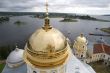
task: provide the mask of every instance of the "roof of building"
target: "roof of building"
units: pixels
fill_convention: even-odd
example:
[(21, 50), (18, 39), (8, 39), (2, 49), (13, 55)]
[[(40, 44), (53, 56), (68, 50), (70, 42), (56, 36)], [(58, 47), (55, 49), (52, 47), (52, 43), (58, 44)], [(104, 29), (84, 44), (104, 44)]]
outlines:
[(93, 52), (94, 54), (99, 53), (105, 53), (110, 55), (110, 46), (105, 44), (94, 44)]
[(22, 61), (23, 61), (23, 54), (24, 50), (22, 49), (20, 49), (16, 47), (15, 50), (10, 53), (6, 61), (6, 62), (14, 64), (14, 63), (18, 63)]
[[(96, 73), (91, 67), (85, 64), (85, 65), (72, 54), (71, 56), (70, 54), (70, 57), (67, 63), (67, 69), (66, 67), (67, 71), (66, 69), (67, 73)], [(27, 72), (27, 68), (25, 64), (23, 65), (19, 66), (21, 67), (15, 68), (10, 68), (6, 65), (2, 73), (26, 73)]]
[(87, 41), (86, 37), (82, 34), (80, 34), (76, 39), (77, 42), (82, 42), (87, 43)]
[(110, 55), (110, 46), (106, 45), (104, 45), (105, 51), (106, 53)]
[(84, 64), (72, 54), (69, 61), (68, 60), (67, 67), (67, 73), (97, 73), (93, 70), (94, 69), (89, 66), (90, 65)]
[(27, 73), (27, 67), (26, 66), (28, 65), (24, 64), (18, 67), (14, 68), (12, 68), (8, 67), (7, 63), (2, 72), (3, 73)]

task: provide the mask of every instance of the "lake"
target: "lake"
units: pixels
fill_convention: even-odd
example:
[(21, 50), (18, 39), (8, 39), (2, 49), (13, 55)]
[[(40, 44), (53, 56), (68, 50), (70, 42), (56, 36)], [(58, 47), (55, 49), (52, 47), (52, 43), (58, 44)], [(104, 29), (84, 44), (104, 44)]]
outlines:
[[(29, 38), (34, 31), (42, 27), (44, 23), (44, 20), (43, 19), (35, 18), (32, 17), (28, 15), (26, 16), (14, 16), (10, 17), (10, 20), (8, 22), (0, 23), (0, 46), (7, 45), (9, 45), (17, 43), (20, 48), (24, 48), (24, 46), (26, 42), (27, 38), (28, 40)], [(96, 28), (105, 28), (110, 27), (110, 22), (104, 22), (96, 21), (86, 20), (82, 20), (78, 19), (78, 22), (61, 22), (59, 21), (63, 19), (61, 18), (50, 18), (51, 25), (55, 28), (61, 31), (65, 36), (69, 38), (72, 43), (73, 43), (73, 42), (78, 35), (80, 35), (80, 33), (84, 33), (84, 34), (87, 38), (89, 43), (90, 42), (95, 42), (95, 41), (100, 39), (100, 36), (93, 36), (87, 34), (91, 33), (95, 33), (104, 34), (108, 34), (99, 30), (96, 30)], [(110, 16), (95, 16), (93, 17), (104, 19), (110, 20)], [(22, 25), (18, 25), (14, 24), (17, 20), (18, 22), (18, 20), (23, 22), (26, 23)], [(110, 44), (110, 37), (103, 37), (103, 38), (105, 41), (106, 42), (109, 44)]]

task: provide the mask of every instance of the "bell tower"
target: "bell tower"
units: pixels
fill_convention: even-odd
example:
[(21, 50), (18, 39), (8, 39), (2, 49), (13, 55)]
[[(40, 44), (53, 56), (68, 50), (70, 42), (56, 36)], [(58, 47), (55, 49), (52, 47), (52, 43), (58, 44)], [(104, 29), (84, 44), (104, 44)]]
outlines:
[(79, 34), (81, 35), (77, 37), (76, 40), (74, 40), (73, 48), (75, 53), (74, 53), (77, 58), (82, 59), (86, 58), (87, 48), (87, 43), (88, 43), (86, 39), (83, 34)]

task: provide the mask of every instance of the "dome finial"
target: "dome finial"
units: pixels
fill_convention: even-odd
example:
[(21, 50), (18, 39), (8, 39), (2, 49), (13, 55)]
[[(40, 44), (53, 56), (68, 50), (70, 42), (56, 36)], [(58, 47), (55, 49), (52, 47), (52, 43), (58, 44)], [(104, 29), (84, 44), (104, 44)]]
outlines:
[(48, 1), (46, 0), (46, 17), (48, 17)]
[(17, 45), (17, 44), (14, 45), (16, 46), (15, 50), (18, 51), (19, 49)]
[(79, 35), (82, 37), (84, 37), (84, 34), (82, 33)]
[(45, 23), (43, 27), (42, 28), (46, 31), (50, 30), (52, 27), (50, 25), (50, 21), (48, 15), (48, 1), (46, 0), (46, 6), (45, 4), (46, 8), (46, 12)]

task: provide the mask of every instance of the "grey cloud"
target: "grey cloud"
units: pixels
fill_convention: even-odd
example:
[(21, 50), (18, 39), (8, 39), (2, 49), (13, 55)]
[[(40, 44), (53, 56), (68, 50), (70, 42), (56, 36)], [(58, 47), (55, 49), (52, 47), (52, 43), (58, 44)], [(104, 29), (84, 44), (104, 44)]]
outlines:
[[(53, 0), (55, 1), (51, 0), (50, 3), (51, 5), (56, 6), (71, 6), (84, 5), (94, 7), (107, 7), (108, 5), (109, 3), (110, 5), (110, 0)], [(62, 1), (62, 2), (61, 3), (61, 1)]]
[(71, 3), (76, 4), (80, 4), (89, 6), (98, 7), (104, 7), (108, 5), (109, 3), (110, 5), (110, 0), (71, 0)]
[[(18, 1), (14, 0), (10, 0), (12, 1), (7, 0), (1, 1), (0, 2), (0, 8), (2, 8), (3, 11), (3, 7), (5, 11), (5, 9), (8, 10), (18, 10), (22, 9), (20, 10), (25, 9), (32, 8), (36, 6), (42, 6), (44, 4), (40, 3), (36, 3), (36, 1), (34, 0), (16, 0)], [(0, 11), (1, 11), (2, 10), (0, 10)]]
[[(64, 9), (68, 7), (73, 7), (76, 6), (74, 7), (81, 6), (96, 7), (102, 7), (100, 8), (107, 7), (108, 7), (108, 4), (110, 4), (110, 0), (47, 0), (49, 1), (49, 5), (50, 7), (48, 8), (55, 9), (62, 9), (63, 8)], [(21, 9), (21, 11), (26, 9), (29, 10), (30, 8), (30, 10), (35, 7), (44, 7), (45, 3), (45, 0), (0, 0), (0, 11), (4, 10), (13, 11), (20, 11)]]

